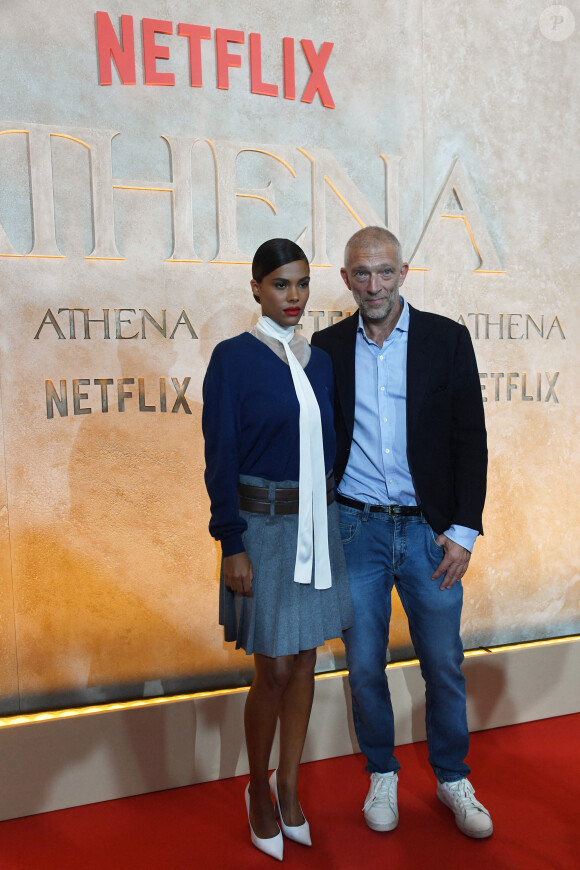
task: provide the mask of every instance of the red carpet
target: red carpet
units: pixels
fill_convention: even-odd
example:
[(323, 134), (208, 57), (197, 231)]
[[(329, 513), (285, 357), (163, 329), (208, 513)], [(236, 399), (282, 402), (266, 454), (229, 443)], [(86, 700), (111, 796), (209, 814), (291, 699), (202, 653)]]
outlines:
[[(380, 834), (367, 829), (360, 809), (368, 786), (362, 756), (348, 756), (302, 766), (301, 802), (310, 820), (314, 844), (311, 850), (285, 840), (285, 870), (379, 870), (479, 870), (578, 870), (580, 866), (580, 714), (472, 734), (470, 759), (477, 796), (491, 810), (495, 831), (490, 840), (472, 841), (457, 830), (451, 813), (435, 797), (434, 779), (426, 759), (426, 747), (423, 743), (399, 747), (397, 754), (403, 767), (399, 782), (400, 824), (395, 832)], [(251, 847), (243, 805), (243, 791), (247, 777), (243, 777), (24, 818), (0, 823), (0, 869), (5, 870), (91, 870), (126, 868), (130, 870), (261, 870), (280, 865)]]

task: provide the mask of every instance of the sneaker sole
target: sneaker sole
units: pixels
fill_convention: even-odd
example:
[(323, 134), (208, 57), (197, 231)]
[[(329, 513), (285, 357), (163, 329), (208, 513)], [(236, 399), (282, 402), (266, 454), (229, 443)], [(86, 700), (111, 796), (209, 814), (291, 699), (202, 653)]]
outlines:
[(365, 821), (368, 827), (373, 830), (379, 832), (388, 832), (394, 830), (398, 825), (398, 818), (393, 822), (385, 824), (376, 823), (368, 820), (365, 815)]
[(466, 829), (457, 824), (458, 829), (465, 835), (471, 838), (478, 839), (482, 839), (490, 837), (493, 833), (493, 825), (483, 831), (479, 831), (473, 832)]

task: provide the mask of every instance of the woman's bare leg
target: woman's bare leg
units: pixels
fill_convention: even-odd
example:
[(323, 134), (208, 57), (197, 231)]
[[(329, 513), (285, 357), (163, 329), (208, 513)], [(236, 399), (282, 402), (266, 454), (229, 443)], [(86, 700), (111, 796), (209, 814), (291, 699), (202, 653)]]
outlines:
[(254, 833), (261, 838), (275, 837), (278, 832), (274, 809), (270, 794), (268, 779), (269, 761), (278, 718), (281, 712), (284, 694), (293, 673), (294, 660), (299, 657), (291, 655), (273, 658), (259, 654), (254, 654), (255, 671), (254, 678), (246, 701), (244, 717), (247, 749), (250, 769), (250, 820)]
[(310, 716), (314, 691), (314, 672), (316, 660), (316, 649), (302, 651), (295, 656), (289, 681), (283, 695), (280, 710), (280, 754), (277, 777), (278, 793), (283, 819), (286, 824), (292, 826), (303, 824), (304, 820), (297, 795), (298, 773)]

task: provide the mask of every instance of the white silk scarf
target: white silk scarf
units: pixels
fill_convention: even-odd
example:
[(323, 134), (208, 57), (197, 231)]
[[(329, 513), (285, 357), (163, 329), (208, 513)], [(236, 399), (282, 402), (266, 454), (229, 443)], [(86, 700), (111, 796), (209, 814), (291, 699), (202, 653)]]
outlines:
[(281, 342), (285, 352), (300, 408), (299, 429), (300, 462), (299, 469), (299, 503), (298, 536), (294, 578), (295, 582), (306, 584), (311, 582), (313, 559), (314, 557), (314, 584), (317, 589), (330, 588), (331, 576), (328, 541), (326, 477), (320, 411), (314, 391), (302, 367), (289, 346), (294, 333), (294, 327), (282, 327), (269, 318), (261, 316), (255, 326), (266, 335)]

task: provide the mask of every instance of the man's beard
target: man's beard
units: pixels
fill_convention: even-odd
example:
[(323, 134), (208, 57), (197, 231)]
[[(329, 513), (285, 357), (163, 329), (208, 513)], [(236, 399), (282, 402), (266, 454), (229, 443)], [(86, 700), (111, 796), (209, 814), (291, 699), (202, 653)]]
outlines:
[(373, 306), (367, 307), (366, 302), (361, 302), (360, 307), (363, 313), (368, 320), (386, 320), (393, 311), (399, 299), (398, 292), (399, 286), (397, 283), (397, 286), (391, 290), (388, 297), (381, 297), (381, 301), (384, 301), (384, 305), (378, 309)]

